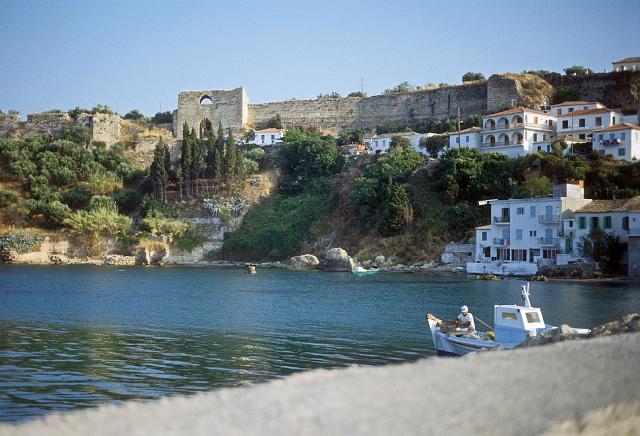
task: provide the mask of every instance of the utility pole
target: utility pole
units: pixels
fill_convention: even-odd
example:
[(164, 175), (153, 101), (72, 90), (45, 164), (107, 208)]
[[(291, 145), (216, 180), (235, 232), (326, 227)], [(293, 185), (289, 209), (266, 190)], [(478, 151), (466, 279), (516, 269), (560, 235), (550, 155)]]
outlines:
[(363, 82), (363, 78), (361, 75), (361, 92), (363, 96), (364, 94)]

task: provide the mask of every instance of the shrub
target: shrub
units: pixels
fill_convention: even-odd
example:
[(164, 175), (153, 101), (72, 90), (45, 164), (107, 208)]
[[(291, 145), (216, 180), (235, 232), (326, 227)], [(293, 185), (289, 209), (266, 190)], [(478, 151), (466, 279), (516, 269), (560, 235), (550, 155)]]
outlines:
[(179, 220), (167, 218), (157, 211), (153, 209), (142, 222), (150, 232), (155, 235), (164, 235), (176, 238), (182, 237), (190, 227), (189, 223)]
[(69, 217), (71, 213), (71, 209), (65, 204), (58, 201), (53, 201), (55, 202), (45, 204), (42, 208), (42, 213), (46, 223), (52, 227), (57, 227), (63, 224), (65, 219)]
[(0, 191), (0, 208), (3, 208), (16, 201), (17, 201), (18, 197), (17, 193), (13, 191), (1, 190)]
[(84, 237), (90, 248), (94, 246), (101, 237), (124, 237), (129, 234), (132, 224), (132, 218), (118, 214), (117, 211), (103, 208), (98, 208), (87, 211), (77, 211), (64, 220), (64, 224), (68, 226), (72, 234), (79, 237)]
[(91, 198), (91, 194), (85, 187), (77, 186), (67, 192), (62, 194), (62, 199), (67, 205), (73, 209), (81, 209), (87, 207)]
[(205, 237), (201, 236), (196, 236), (184, 235), (177, 238), (175, 242), (178, 249), (182, 251), (189, 252), (193, 251), (196, 248), (201, 246), (206, 239)]
[(109, 194), (122, 189), (123, 183), (121, 179), (112, 172), (104, 171), (99, 171), (90, 175), (86, 183), (87, 189), (94, 195), (102, 195)]
[(259, 170), (259, 166), (258, 162), (255, 161), (244, 157), (243, 161), (243, 165), (245, 173), (248, 174), (254, 173), (258, 171)]
[(462, 78), (462, 82), (479, 81), (485, 80), (485, 76), (481, 73), (468, 72), (464, 74)]
[(107, 196), (101, 195), (96, 195), (91, 198), (89, 205), (89, 211), (105, 210), (111, 212), (117, 213), (118, 209), (116, 204), (113, 198)]
[(257, 163), (260, 164), (264, 158), (266, 154), (264, 150), (258, 147), (256, 147), (244, 153), (244, 157), (248, 159), (252, 160)]
[(114, 195), (114, 199), (117, 205), (120, 212), (124, 214), (130, 214), (136, 210), (140, 206), (142, 199), (142, 194), (135, 190), (130, 188), (128, 188)]

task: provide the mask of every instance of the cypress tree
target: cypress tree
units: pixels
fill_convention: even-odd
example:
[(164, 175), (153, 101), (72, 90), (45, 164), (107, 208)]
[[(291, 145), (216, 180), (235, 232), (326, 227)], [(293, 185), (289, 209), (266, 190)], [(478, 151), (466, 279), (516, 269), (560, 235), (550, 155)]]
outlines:
[(150, 168), (151, 177), (153, 181), (155, 198), (163, 202), (163, 204), (166, 200), (166, 186), (168, 179), (168, 175), (166, 161), (165, 149), (168, 150), (168, 147), (166, 146), (161, 138), (155, 148), (153, 161)]
[(189, 132), (187, 123), (185, 121), (183, 128), (183, 139), (181, 147), (181, 158), (180, 162), (182, 183), (185, 188), (185, 193), (188, 198), (189, 196), (189, 189), (191, 178), (191, 171), (193, 159), (192, 150), (192, 146)]

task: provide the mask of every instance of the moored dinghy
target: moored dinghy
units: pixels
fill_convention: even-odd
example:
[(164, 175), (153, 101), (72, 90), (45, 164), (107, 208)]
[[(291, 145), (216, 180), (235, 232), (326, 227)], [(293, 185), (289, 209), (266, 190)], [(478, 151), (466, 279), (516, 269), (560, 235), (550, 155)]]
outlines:
[(375, 268), (370, 269), (366, 269), (360, 266), (358, 266), (352, 270), (352, 274), (358, 276), (371, 275), (375, 274), (379, 272), (379, 269)]
[[(529, 283), (521, 287), (523, 305), (494, 305), (494, 329), (488, 333), (475, 331), (465, 331), (452, 326), (451, 322), (441, 320), (431, 314), (427, 314), (427, 319), (432, 335), (433, 342), (438, 354), (461, 355), (484, 349), (491, 349), (499, 346), (506, 349), (510, 349), (522, 343), (530, 336), (536, 336), (545, 331), (557, 328), (545, 323), (540, 308), (532, 307), (530, 302)], [(573, 334), (588, 334), (591, 330), (573, 328)]]

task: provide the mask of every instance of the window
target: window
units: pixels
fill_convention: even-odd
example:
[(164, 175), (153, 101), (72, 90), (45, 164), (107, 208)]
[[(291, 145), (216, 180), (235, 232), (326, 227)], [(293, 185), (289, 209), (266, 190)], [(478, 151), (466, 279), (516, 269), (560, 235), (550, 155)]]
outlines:
[(483, 241), (487, 241), (487, 232), (482, 232), (481, 240)]
[(562, 109), (558, 108), (560, 109), (557, 109), (557, 115), (561, 115), (562, 113)]
[(612, 227), (612, 220), (611, 216), (605, 216), (604, 219), (604, 228), (607, 229), (611, 229)]
[(612, 125), (615, 125), (616, 123), (616, 119), (614, 115), (612, 118)]
[(460, 137), (458, 136), (456, 136), (456, 144), (460, 144)]
[(543, 248), (543, 259), (555, 259), (557, 254), (556, 250), (544, 250)]
[(510, 237), (510, 230), (508, 229), (503, 229), (502, 232), (502, 239), (508, 240)]
[(524, 213), (524, 207), (518, 207), (517, 210), (517, 215), (522, 215), (523, 217)]
[(624, 148), (619, 148), (618, 151), (618, 156), (625, 156), (626, 153), (626, 149)]
[(621, 131), (620, 136), (621, 141), (625, 141), (626, 137), (626, 132), (622, 132)]
[(534, 116), (534, 124), (538, 124), (539, 122), (539, 120), (537, 116)]
[(536, 312), (525, 312), (526, 318), (528, 323), (537, 323), (541, 322), (540, 319), (539, 314)]
[(530, 206), (530, 212), (529, 216), (532, 218), (535, 218), (536, 214), (536, 207), (534, 206)]
[(570, 221), (569, 220), (568, 225), (569, 228), (573, 228), (574, 226), (574, 221)]
[(574, 110), (573, 106), (572, 108), (571, 106), (568, 110), (569, 113), (573, 112)]
[(516, 249), (512, 250), (512, 259), (510, 260), (517, 261), (522, 261), (520, 262), (526, 261), (526, 250), (522, 249)]
[(602, 126), (602, 117), (596, 117), (595, 120), (595, 124), (597, 127)]
[(629, 230), (629, 217), (627, 216), (622, 218), (622, 229), (625, 230)]
[(591, 217), (590, 223), (590, 227), (592, 230), (595, 229), (599, 228), (599, 217)]
[(553, 120), (549, 119), (551, 120), (548, 120), (548, 124), (549, 126), (553, 126)]
[(263, 133), (261, 136), (261, 139), (264, 143), (265, 136)]
[(602, 142), (603, 140), (603, 136), (604, 136), (603, 134), (599, 134), (597, 138), (598, 138), (598, 141)]
[(539, 134), (535, 133), (533, 135), (533, 140), (534, 142), (538, 142), (538, 135)]
[(586, 139), (586, 135), (584, 134), (579, 134), (579, 139), (583, 140)]
[(528, 233), (530, 233), (530, 237), (535, 237), (537, 236), (537, 232), (536, 230), (532, 230)]
[(546, 141), (547, 139), (547, 135), (545, 134), (543, 134), (543, 141)]
[(609, 136), (610, 141), (614, 141), (615, 139), (615, 134), (613, 133), (612, 132)]
[(586, 229), (586, 217), (579, 217), (578, 221), (579, 227), (579, 229)]
[(516, 240), (522, 240), (522, 229), (516, 229)]
[(517, 320), (517, 317), (515, 312), (507, 312), (505, 311), (504, 313), (503, 311), (501, 316), (503, 320)]
[(563, 120), (562, 123), (562, 127), (563, 129), (567, 129), (568, 127), (568, 120)]
[(271, 135), (271, 140), (272, 142), (275, 141), (275, 135)]
[(468, 144), (469, 140), (469, 136), (467, 135), (465, 138), (465, 142), (467, 142)]
[(537, 150), (540, 151), (542, 151), (542, 146), (537, 146)]
[(578, 126), (580, 127), (584, 127), (586, 126), (586, 122), (584, 118), (580, 118), (578, 121)]

